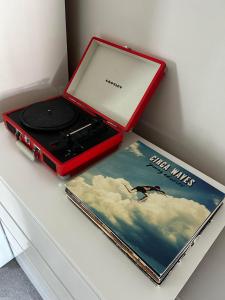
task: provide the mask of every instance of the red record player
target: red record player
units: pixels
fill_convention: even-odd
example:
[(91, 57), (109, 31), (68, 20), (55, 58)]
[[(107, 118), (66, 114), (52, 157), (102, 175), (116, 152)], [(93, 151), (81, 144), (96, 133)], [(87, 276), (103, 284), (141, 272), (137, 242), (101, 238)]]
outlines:
[(134, 127), (150, 98), (163, 76), (166, 64), (162, 61), (101, 39), (93, 36), (75, 72), (67, 86), (62, 96), (49, 99), (12, 111), (3, 114), (3, 119), (7, 128), (17, 139), (17, 145), (32, 159), (37, 159), (43, 162), (60, 176), (65, 176), (77, 172), (91, 162), (117, 147), (122, 140), (124, 133), (129, 131)]

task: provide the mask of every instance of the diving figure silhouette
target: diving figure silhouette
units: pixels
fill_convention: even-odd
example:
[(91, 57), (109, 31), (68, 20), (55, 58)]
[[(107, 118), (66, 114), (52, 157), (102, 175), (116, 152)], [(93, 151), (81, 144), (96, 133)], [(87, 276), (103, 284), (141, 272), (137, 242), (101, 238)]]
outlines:
[(125, 186), (128, 192), (130, 193), (135, 192), (133, 191), (139, 192), (143, 194), (143, 196), (140, 200), (139, 198), (138, 201), (142, 201), (146, 198), (148, 197), (148, 192), (154, 192), (154, 191), (158, 193), (160, 193), (166, 195), (166, 193), (165, 192), (161, 190), (160, 186), (151, 186), (145, 185), (147, 186), (137, 186), (133, 188), (130, 190)]

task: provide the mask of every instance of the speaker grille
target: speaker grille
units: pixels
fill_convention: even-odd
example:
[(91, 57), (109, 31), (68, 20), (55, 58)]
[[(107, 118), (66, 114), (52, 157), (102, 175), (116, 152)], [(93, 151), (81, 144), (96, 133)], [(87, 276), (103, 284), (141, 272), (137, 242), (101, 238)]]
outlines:
[(6, 121), (6, 125), (10, 132), (14, 134), (16, 133), (16, 129), (9, 123)]
[(56, 167), (55, 163), (51, 161), (48, 157), (43, 154), (43, 159), (46, 164), (53, 170), (56, 171)]

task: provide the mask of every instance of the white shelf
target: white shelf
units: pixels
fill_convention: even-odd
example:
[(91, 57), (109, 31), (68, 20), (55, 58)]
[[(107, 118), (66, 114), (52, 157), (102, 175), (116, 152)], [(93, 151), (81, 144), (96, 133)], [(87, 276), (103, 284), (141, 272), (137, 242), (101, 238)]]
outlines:
[[(126, 299), (133, 300), (141, 299), (146, 300), (172, 300), (176, 297), (207, 252), (225, 225), (225, 210), (223, 206), (213, 220), (207, 227), (198, 240), (181, 262), (174, 269), (165, 281), (160, 287), (155, 286), (125, 255), (66, 198), (64, 191), (64, 182), (55, 176), (48, 168), (37, 162), (33, 163), (21, 154), (15, 146), (15, 138), (0, 124), (0, 137), (2, 146), (0, 150), (0, 176), (3, 182), (0, 197), (1, 203), (17, 225), (57, 276), (57, 277), (73, 297), (77, 299), (84, 299), (83, 289), (87, 289), (89, 293), (89, 299), (122, 300)], [(225, 187), (196, 171), (196, 174), (225, 192)], [(138, 139), (144, 140), (134, 134), (129, 134), (122, 145), (126, 145)], [(2, 197), (6, 190), (10, 191), (10, 198)], [(76, 281), (80, 281), (79, 288), (75, 289)], [(195, 170), (184, 164), (190, 171)]]

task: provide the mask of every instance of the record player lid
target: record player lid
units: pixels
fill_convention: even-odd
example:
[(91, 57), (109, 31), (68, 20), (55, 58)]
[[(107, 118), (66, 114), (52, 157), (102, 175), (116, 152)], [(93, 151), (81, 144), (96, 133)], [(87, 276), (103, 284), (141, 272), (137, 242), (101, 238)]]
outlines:
[(64, 94), (67, 98), (71, 99), (79, 104), (87, 107), (115, 124), (124, 130), (128, 131), (133, 128), (139, 118), (141, 113), (148, 102), (151, 95), (156, 88), (165, 71), (165, 63), (157, 59), (111, 43), (101, 39), (94, 37), (89, 44), (82, 58), (80, 63), (66, 89)]

